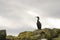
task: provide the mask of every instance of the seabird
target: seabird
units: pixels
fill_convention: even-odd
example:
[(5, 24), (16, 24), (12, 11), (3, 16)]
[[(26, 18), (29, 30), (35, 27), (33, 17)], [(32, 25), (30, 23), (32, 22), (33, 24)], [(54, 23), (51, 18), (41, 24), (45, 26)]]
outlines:
[(38, 29), (42, 30), (41, 29), (41, 24), (39, 20), (40, 19), (37, 15), (37, 25)]

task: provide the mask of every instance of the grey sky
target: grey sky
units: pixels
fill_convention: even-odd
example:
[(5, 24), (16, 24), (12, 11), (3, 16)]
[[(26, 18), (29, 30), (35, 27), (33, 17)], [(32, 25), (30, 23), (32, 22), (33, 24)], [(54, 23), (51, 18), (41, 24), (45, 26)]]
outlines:
[[(49, 18), (53, 20), (57, 19), (55, 20), (60, 20), (60, 0), (0, 0), (0, 29), (6, 29), (7, 30), (7, 34), (11, 34), (14, 35), (19, 33), (20, 32), (26, 31), (33, 30), (37, 29), (36, 24), (36, 16), (40, 16), (42, 25), (43, 25), (43, 28), (47, 27), (50, 28), (53, 26), (55, 27), (55, 25), (53, 25), (46, 20), (49, 20)], [(59, 24), (59, 26), (60, 26), (60, 25)], [(60, 22), (60, 21), (59, 21), (59, 22)]]

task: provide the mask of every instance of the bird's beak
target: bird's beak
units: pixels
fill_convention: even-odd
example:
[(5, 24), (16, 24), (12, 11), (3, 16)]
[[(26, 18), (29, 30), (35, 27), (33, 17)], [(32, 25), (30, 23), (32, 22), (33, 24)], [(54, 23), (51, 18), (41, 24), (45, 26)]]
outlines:
[(35, 17), (38, 18), (38, 17), (39, 16)]

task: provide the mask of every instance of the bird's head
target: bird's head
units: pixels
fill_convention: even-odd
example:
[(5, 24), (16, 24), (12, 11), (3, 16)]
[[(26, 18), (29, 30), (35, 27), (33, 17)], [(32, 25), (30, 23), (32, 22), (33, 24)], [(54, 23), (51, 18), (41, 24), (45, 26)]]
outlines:
[(35, 17), (39, 20), (39, 16)]

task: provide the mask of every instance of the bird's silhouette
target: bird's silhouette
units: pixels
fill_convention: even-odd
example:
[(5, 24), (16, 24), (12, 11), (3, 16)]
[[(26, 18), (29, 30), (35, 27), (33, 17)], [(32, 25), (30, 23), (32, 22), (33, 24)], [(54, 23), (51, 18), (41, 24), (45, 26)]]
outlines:
[(37, 25), (38, 29), (42, 30), (41, 29), (41, 24), (39, 20), (40, 19), (37, 15)]

